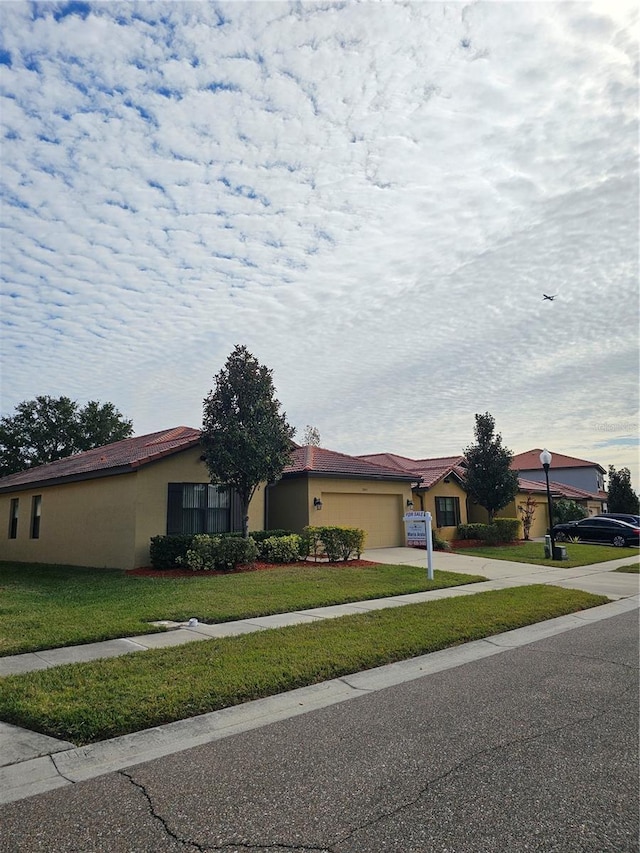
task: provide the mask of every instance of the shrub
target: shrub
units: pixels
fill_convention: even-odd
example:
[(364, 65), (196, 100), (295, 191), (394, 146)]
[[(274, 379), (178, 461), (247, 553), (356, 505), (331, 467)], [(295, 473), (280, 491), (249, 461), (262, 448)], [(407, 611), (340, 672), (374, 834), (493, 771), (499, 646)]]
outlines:
[(467, 524), (460, 524), (458, 527), (458, 535), (460, 539), (484, 539), (485, 530), (489, 525), (478, 523), (469, 523)]
[(252, 531), (250, 535), (256, 542), (259, 546), (266, 538), (281, 537), (292, 535), (293, 531), (281, 529), (274, 529), (270, 530), (266, 530)]
[(520, 526), (520, 521), (516, 518), (494, 518), (494, 524), (498, 531), (498, 542), (511, 542), (517, 539), (518, 537)]
[(239, 564), (252, 562), (257, 558), (258, 548), (252, 537), (245, 539), (241, 537), (223, 536), (214, 536), (203, 534), (194, 536), (191, 547), (181, 562), (189, 568), (195, 571), (231, 571)]
[(180, 559), (184, 559), (188, 551), (192, 544), (194, 536), (191, 534), (179, 535), (160, 535), (152, 537), (150, 541), (150, 560), (151, 564), (154, 569), (168, 569), (175, 568), (179, 563)]
[(494, 519), (494, 524), (484, 524), (478, 523), (462, 524), (458, 526), (458, 535), (460, 539), (471, 539), (480, 540), (490, 545), (495, 545), (501, 542), (508, 542), (516, 538), (519, 527), (519, 523), (518, 519)]
[(447, 551), (452, 550), (449, 542), (444, 539), (434, 530), (432, 530), (432, 546), (434, 550)]
[(588, 512), (584, 507), (572, 500), (563, 499), (553, 502), (552, 512), (554, 524), (565, 523), (576, 520), (580, 520), (584, 518), (588, 517)]
[(311, 553), (315, 558), (325, 553), (330, 562), (345, 561), (355, 558), (359, 558), (363, 548), (366, 533), (361, 529), (335, 526), (309, 527), (303, 529), (303, 548), (307, 557)]
[(259, 558), (267, 562), (276, 563), (285, 563), (294, 562), (300, 559), (301, 543), (301, 537), (295, 533), (289, 535), (273, 536), (265, 538), (258, 544)]

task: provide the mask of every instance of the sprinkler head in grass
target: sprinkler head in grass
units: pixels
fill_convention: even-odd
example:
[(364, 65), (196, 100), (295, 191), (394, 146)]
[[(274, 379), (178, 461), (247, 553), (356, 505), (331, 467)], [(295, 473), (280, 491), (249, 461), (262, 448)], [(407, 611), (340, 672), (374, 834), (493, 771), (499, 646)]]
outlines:
[(188, 627), (196, 627), (198, 624), (198, 619), (194, 617), (193, 617), (189, 619), (188, 623)]

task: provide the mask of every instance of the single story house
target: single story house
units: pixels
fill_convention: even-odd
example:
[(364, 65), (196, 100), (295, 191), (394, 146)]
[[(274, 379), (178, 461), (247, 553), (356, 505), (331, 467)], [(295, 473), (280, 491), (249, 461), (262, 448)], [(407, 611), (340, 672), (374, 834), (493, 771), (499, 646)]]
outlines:
[[(494, 515), (498, 518), (517, 518), (522, 522), (522, 515), (520, 508), (524, 507), (529, 497), (535, 502), (536, 506), (529, 534), (530, 540), (544, 535), (548, 532), (549, 522), (548, 501), (545, 482), (518, 477), (519, 490), (514, 499), (504, 508)], [(598, 497), (585, 491), (566, 484), (550, 480), (549, 487), (552, 501), (565, 500), (573, 501), (583, 507), (589, 515), (596, 515), (603, 511), (601, 502)], [(469, 513), (470, 521), (486, 523), (487, 519), (487, 510), (469, 500)]]
[[(0, 560), (130, 568), (148, 565), (150, 538), (159, 534), (210, 533), (242, 530), (241, 513), (237, 495), (225, 485), (212, 485), (202, 453), (200, 430), (182, 426), (120, 441), (0, 478), (0, 515), (7, 525), (0, 539)], [(464, 489), (465, 465), (463, 456), (415, 459), (388, 453), (351, 456), (319, 447), (294, 445), (291, 460), (276, 483), (260, 485), (249, 506), (249, 530), (286, 529), (299, 532), (306, 526), (340, 525), (364, 528), (367, 548), (405, 545), (404, 513), (409, 509), (429, 511), (438, 534), (447, 541), (456, 538), (457, 524), (485, 520), (487, 511), (470, 501)], [(553, 498), (574, 499), (594, 515), (606, 509), (601, 466), (555, 453), (552, 468), (554, 475), (587, 471), (598, 487), (595, 492), (554, 478), (550, 485)], [(531, 495), (537, 506), (530, 538), (544, 535), (549, 523), (544, 477), (526, 477), (521, 469), (519, 494), (498, 516), (521, 518), (518, 509)], [(517, 464), (539, 464), (539, 450), (516, 456)]]
[[(7, 524), (4, 535), (0, 535), (0, 559), (129, 569), (149, 564), (149, 545), (151, 536), (169, 533), (219, 532), (242, 529), (239, 501), (230, 489), (211, 485), (208, 470), (202, 458), (199, 430), (181, 426), (176, 428), (127, 439), (7, 476), (0, 479), (0, 516)], [(249, 530), (263, 529), (265, 518), (265, 488), (260, 486), (249, 507)]]
[(382, 453), (360, 456), (361, 459), (382, 464), (411, 475), (415, 478), (412, 493), (413, 510), (430, 511), (432, 518), (432, 524), (440, 537), (448, 541), (455, 539), (458, 524), (467, 523), (467, 494), (464, 488), (464, 458), (460, 456), (418, 459), (413, 459), (390, 453)]
[(277, 483), (269, 486), (266, 493), (268, 529), (287, 529), (298, 533), (306, 526), (328, 526), (332, 525), (362, 528), (366, 532), (365, 547), (371, 548), (401, 546), (405, 544), (403, 513), (413, 503), (412, 486), (418, 479), (414, 473), (314, 446), (295, 447), (290, 462)]

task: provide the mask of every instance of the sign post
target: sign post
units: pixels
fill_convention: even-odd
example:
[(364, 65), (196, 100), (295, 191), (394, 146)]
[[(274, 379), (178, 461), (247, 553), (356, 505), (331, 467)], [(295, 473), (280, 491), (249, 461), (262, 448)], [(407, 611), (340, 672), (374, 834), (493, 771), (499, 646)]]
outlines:
[(406, 527), (406, 536), (408, 545), (419, 546), (425, 545), (427, 554), (427, 574), (428, 580), (433, 580), (433, 553), (432, 532), (431, 525), (432, 517), (430, 512), (418, 511), (407, 511), (403, 517)]

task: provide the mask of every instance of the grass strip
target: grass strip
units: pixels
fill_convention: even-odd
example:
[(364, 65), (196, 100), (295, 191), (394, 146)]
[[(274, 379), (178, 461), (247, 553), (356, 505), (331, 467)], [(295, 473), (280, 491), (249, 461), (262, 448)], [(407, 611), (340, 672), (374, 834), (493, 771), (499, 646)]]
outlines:
[(513, 561), (562, 568), (571, 568), (619, 559), (638, 555), (638, 548), (621, 548), (592, 544), (557, 543), (567, 547), (568, 560), (549, 560), (544, 557), (544, 543), (528, 541), (518, 545), (456, 549), (455, 553), (492, 559)]
[(626, 564), (615, 569), (613, 571), (617, 572), (628, 573), (640, 573), (640, 563), (636, 562), (637, 563)]
[(606, 597), (544, 585), (531, 585), (388, 609), (217, 640), (195, 642), (179, 647), (137, 653), (120, 658), (65, 666), (7, 677), (0, 681), (0, 719), (76, 743), (85, 744), (182, 719), (474, 640), (605, 603)]
[(188, 577), (166, 578), (132, 576), (122, 571), (56, 565), (0, 563), (0, 656), (150, 633), (156, 630), (149, 623), (156, 620), (184, 621), (194, 616), (203, 622), (214, 623), (454, 586), (486, 580), (481, 576), (437, 571), (432, 582), (426, 579), (426, 568), (379, 564), (361, 567), (283, 566), (264, 571), (215, 576), (200, 572)]

